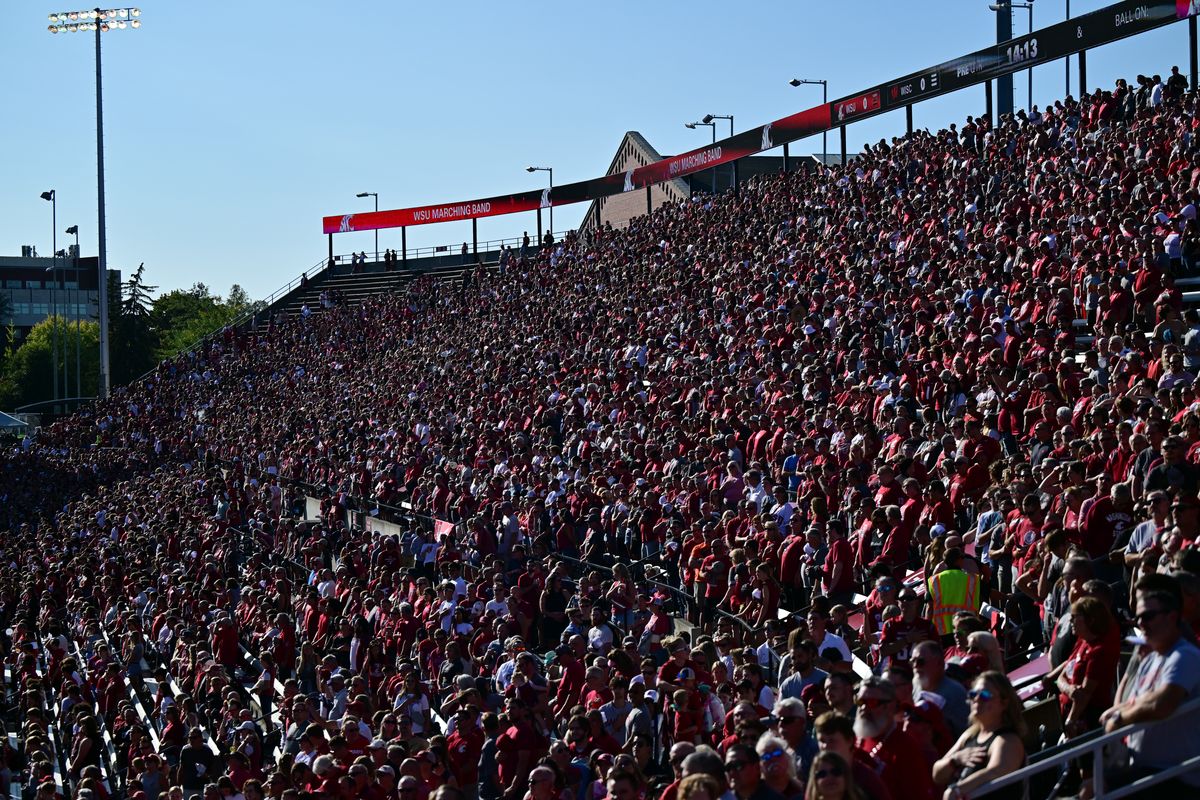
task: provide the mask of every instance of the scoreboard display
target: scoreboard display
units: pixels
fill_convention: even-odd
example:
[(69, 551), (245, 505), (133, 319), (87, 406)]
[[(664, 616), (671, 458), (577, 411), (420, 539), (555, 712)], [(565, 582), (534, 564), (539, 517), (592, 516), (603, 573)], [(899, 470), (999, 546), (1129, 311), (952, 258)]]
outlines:
[(1000, 77), (1159, 27), (1196, 14), (1199, 4), (1194, 0), (1126, 0), (1097, 11), (1068, 20), (914, 73), (831, 103), (831, 125), (835, 127)]

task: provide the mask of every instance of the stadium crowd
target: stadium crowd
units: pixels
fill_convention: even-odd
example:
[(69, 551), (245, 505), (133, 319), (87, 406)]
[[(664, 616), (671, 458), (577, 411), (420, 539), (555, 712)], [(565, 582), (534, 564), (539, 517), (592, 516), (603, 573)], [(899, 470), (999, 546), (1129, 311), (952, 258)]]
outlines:
[[(1200, 755), (1196, 715), (1170, 715), (1200, 695), (1200, 656), (1193, 631), (1200, 615), (1200, 317), (1175, 281), (1197, 273), (1200, 107), (1178, 81), (1150, 79), (990, 123), (984, 118), (867, 147), (849, 166), (773, 175), (544, 247), (455, 285), (416, 280), (407, 291), (224, 334), (6, 453), (0, 461), (0, 608), (5, 628), (6, 740), (0, 783), (35, 798), (356, 798), (414, 800), (715, 800), (968, 798), (1054, 743), (1158, 719), (1104, 766), (1109, 787)], [(1050, 779), (1060, 793), (1089, 795), (1097, 764), (1081, 762)], [(1189, 796), (1200, 784), (1196, 771), (1153, 788), (1159, 797)], [(1017, 784), (987, 796), (1023, 797)]]

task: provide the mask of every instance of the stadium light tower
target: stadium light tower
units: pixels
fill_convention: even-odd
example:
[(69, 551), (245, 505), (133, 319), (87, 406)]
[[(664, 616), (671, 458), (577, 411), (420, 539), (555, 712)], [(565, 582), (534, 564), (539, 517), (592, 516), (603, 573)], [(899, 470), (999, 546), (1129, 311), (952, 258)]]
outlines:
[[(374, 192), (361, 192), (356, 194), (356, 198), (365, 198), (369, 196), (374, 198), (374, 208), (375, 212), (378, 212), (378, 193)], [(374, 258), (376, 262), (379, 260), (378, 247), (378, 227), (375, 230), (375, 247)]]
[[(1026, 2), (1013, 2), (1013, 0), (1003, 0), (1003, 2), (992, 3), (988, 6), (990, 10), (999, 14), (1003, 13), (1011, 15), (1013, 8), (1023, 9), (1028, 12), (1028, 34), (1032, 35), (1033, 27), (1033, 0)], [(1027, 71), (1027, 112), (1032, 110), (1032, 99), (1033, 83), (1031, 66)]]
[[(715, 145), (716, 139), (716, 123), (710, 119), (706, 120), (696, 121), (689, 123), (685, 123), (686, 128), (694, 130), (704, 126), (710, 127), (712, 135), (712, 141)], [(711, 187), (712, 194), (717, 194), (717, 180), (715, 166), (712, 170)]]
[[(702, 123), (712, 123), (718, 119), (728, 120), (730, 127), (730, 137), (734, 136), (734, 119), (733, 115), (719, 115), (707, 114), (702, 119)], [(737, 166), (737, 161), (731, 162), (731, 185), (736, 184)]]
[(713, 123), (714, 120), (719, 119), (728, 120), (730, 127), (730, 136), (734, 136), (734, 119), (733, 115), (717, 115), (707, 114), (702, 119), (702, 123), (705, 124)]
[(90, 10), (50, 13), (48, 30), (53, 34), (72, 32), (93, 32), (95, 37), (97, 163), (98, 229), (98, 296), (100, 360), (99, 397), (108, 397), (110, 381), (108, 333), (108, 312), (104, 172), (102, 83), (101, 33), (128, 28), (137, 29), (141, 27), (141, 12), (139, 8), (97, 9)]
[[(526, 172), (533, 173), (539, 171), (544, 171), (548, 172), (549, 182), (549, 188), (552, 192), (554, 186), (553, 179), (553, 167), (546, 167), (530, 166), (526, 168)], [(549, 206), (549, 222), (551, 234), (554, 232), (553, 215), (553, 201)]]
[[(803, 79), (793, 78), (788, 83), (793, 87), (798, 87), (804, 85), (822, 85), (822, 104), (828, 104), (827, 98), (828, 82), (826, 79)], [(822, 131), (822, 163), (825, 167), (827, 160), (827, 131)]]
[[(77, 389), (76, 397), (83, 397), (81, 378), (81, 355), (80, 351), (82, 334), (81, 324), (82, 314), (79, 314), (78, 301), (74, 310), (76, 319), (76, 385)], [(65, 233), (75, 237), (75, 248), (74, 263), (77, 301), (80, 287), (79, 274), (79, 234), (77, 224), (66, 228)]]
[[(56, 213), (56, 191), (52, 189), (40, 194), (41, 199), (50, 202), (52, 206), (52, 266), (45, 271), (52, 273), (51, 305), (52, 359), (53, 392), (52, 399), (57, 401), (59, 394), (58, 374), (59, 362), (57, 306), (58, 270), (56, 239), (57, 230)], [(67, 389), (64, 385), (64, 397)]]

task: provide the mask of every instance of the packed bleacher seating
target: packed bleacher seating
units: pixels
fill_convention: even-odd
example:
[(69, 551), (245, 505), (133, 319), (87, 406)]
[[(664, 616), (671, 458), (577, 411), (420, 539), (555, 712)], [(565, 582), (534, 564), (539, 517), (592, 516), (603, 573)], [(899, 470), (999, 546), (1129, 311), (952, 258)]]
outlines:
[[(217, 338), (3, 454), (0, 467), (0, 610), (6, 630), (4, 782), (13, 797), (346, 798), (437, 800), (966, 798), (1056, 746), (1142, 722), (1123, 759), (1068, 764), (1039, 795), (1091, 796), (1100, 767), (1110, 788), (1200, 754), (1193, 700), (1200, 698), (1200, 655), (1193, 632), (1200, 616), (1200, 318), (1185, 291), (1199, 264), (1200, 106), (1175, 83), (1157, 92), (1124, 84), (991, 126), (984, 118), (867, 147), (851, 165), (753, 179), (726, 193), (662, 207), (622, 229), (591, 230), (453, 283), (421, 280), (353, 307), (338, 303)], [(1153, 787), (1160, 798), (1186, 796), (1200, 784), (1197, 770)], [(986, 796), (1023, 797), (1013, 784)]]

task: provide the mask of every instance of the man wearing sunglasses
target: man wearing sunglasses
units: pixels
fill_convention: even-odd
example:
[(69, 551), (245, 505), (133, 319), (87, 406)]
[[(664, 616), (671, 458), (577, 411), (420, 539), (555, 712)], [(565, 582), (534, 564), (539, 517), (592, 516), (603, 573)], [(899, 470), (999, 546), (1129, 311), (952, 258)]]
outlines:
[(818, 750), (815, 740), (808, 735), (807, 714), (803, 703), (800, 699), (786, 698), (776, 702), (773, 710), (774, 728), (794, 755), (797, 774), (806, 776)]
[(896, 717), (898, 709), (896, 686), (879, 676), (870, 676), (863, 681), (856, 698), (857, 711), (854, 726), (859, 748), (882, 764), (881, 778), (893, 797), (921, 800), (932, 797), (933, 785), (927, 763), (917, 743), (896, 724)]
[(762, 779), (759, 754), (752, 747), (739, 742), (729, 746), (726, 752), (724, 763), (726, 777), (731, 791), (738, 800), (782, 800), (782, 796), (768, 787)]
[[(1138, 592), (1135, 619), (1150, 650), (1136, 667), (1127, 672), (1118, 691), (1118, 696), (1130, 698), (1102, 713), (1101, 720), (1110, 732), (1131, 724), (1163, 720), (1156, 725), (1130, 735), (1128, 741), (1132, 765), (1128, 771), (1113, 778), (1118, 782), (1105, 785), (1118, 786), (1173, 766), (1186, 759), (1200, 755), (1200, 720), (1195, 712), (1169, 719), (1179, 706), (1200, 696), (1200, 649), (1184, 637), (1181, 626), (1179, 596), (1167, 591)], [(1154, 791), (1175, 792), (1180, 796), (1200, 791), (1200, 774), (1194, 771), (1154, 787)]]

